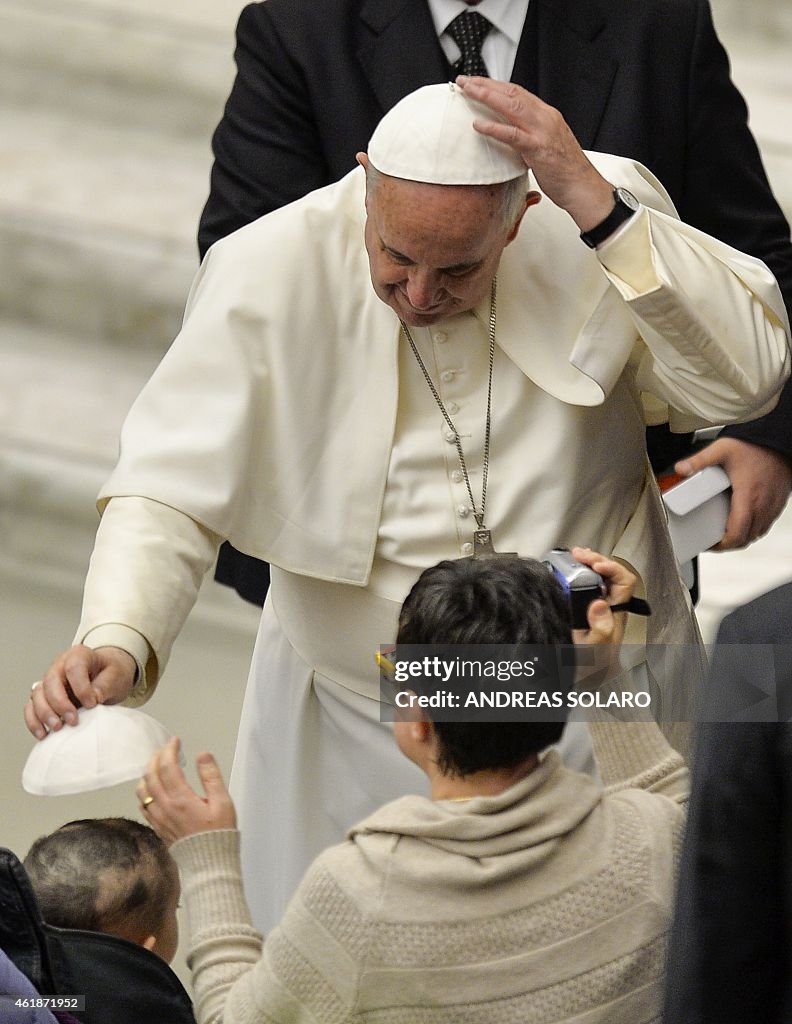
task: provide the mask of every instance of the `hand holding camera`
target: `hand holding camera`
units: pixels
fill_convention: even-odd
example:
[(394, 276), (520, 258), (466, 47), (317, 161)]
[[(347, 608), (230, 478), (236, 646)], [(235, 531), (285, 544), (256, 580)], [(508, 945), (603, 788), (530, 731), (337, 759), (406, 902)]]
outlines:
[(573, 625), (574, 643), (595, 645), (602, 644), (621, 645), (627, 622), (626, 612), (632, 599), (637, 577), (621, 563), (608, 559), (591, 549), (574, 547), (571, 554), (576, 561), (602, 580), (600, 594), (591, 596), (586, 607), (586, 622), (583, 626)]
[(574, 547), (571, 552), (565, 549), (555, 549), (544, 560), (569, 595), (573, 622), (573, 641), (578, 646), (593, 648), (587, 657), (579, 657), (576, 673), (576, 689), (599, 690), (605, 682), (621, 673), (619, 649), (623, 639), (627, 620), (626, 611), (636, 599), (632, 596), (638, 578), (623, 565), (588, 548)]
[[(632, 595), (637, 578), (622, 565), (587, 548), (576, 547), (571, 550), (564, 548), (555, 548), (546, 554), (542, 560), (558, 581), (567, 595), (570, 606), (573, 630), (588, 630), (590, 626), (589, 608), (592, 603), (606, 597), (611, 612), (627, 611), (647, 616), (651, 613), (648, 603)], [(624, 572), (631, 578), (628, 590)]]

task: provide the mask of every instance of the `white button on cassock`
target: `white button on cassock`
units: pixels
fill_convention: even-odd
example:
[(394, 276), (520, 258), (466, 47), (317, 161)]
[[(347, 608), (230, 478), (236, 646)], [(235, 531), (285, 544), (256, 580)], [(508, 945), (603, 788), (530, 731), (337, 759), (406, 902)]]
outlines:
[(471, 542), (467, 542), (461, 545), (461, 553), (466, 556), (472, 555), (473, 551), (473, 545)]
[(455, 374), (455, 372), (451, 370), (446, 370), (441, 373), (440, 377), (442, 381), (447, 383), (453, 381)]
[(470, 514), (471, 510), (469, 506), (465, 505), (458, 505), (457, 508), (457, 515), (461, 518), (467, 518)]

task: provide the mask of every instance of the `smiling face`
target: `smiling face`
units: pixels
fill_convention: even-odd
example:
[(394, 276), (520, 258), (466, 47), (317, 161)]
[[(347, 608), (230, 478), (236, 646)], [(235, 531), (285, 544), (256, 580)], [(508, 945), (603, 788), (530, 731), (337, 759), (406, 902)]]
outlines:
[(410, 326), (427, 326), (473, 308), (488, 295), (503, 249), (516, 235), (524, 207), (510, 224), (504, 216), (504, 186), (455, 186), (427, 184), (376, 174), (367, 180), (365, 243), (369, 257), (371, 277), (375, 293)]

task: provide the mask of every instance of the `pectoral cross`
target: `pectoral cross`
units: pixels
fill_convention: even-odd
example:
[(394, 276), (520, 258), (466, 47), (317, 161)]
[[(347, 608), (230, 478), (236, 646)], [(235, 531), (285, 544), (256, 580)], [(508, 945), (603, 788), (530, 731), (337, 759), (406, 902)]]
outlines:
[(473, 558), (519, 557), (517, 552), (499, 552), (494, 549), (491, 536), (491, 531), (485, 528), (481, 528), (474, 531), (473, 536)]

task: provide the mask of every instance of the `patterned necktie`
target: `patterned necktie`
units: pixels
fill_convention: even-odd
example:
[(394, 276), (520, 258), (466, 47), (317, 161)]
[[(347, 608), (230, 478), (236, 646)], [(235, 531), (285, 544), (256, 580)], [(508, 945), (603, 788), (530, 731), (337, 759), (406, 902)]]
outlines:
[(490, 76), (481, 55), (481, 46), (484, 39), (493, 26), (483, 15), (474, 11), (465, 11), (452, 20), (446, 30), (460, 49), (461, 56), (453, 65), (453, 74)]

